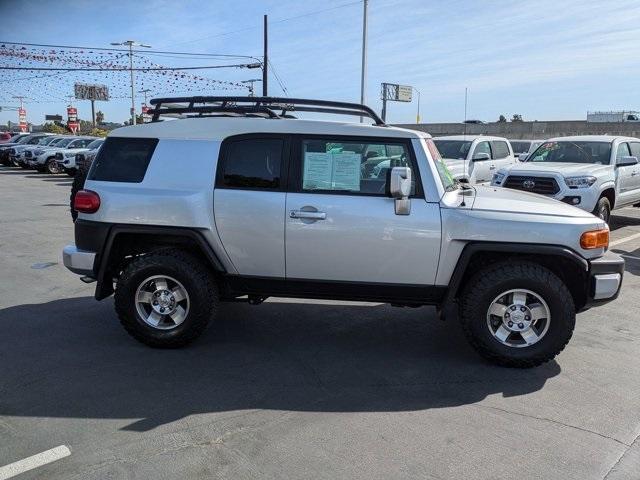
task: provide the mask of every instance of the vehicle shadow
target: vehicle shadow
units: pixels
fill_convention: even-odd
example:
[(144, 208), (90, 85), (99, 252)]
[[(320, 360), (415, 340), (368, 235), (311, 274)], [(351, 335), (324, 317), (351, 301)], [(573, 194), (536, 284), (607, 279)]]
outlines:
[(628, 216), (622, 215), (616, 211), (615, 214), (610, 217), (609, 225), (611, 232), (621, 228), (628, 226), (635, 226), (640, 225), (640, 218), (638, 217)]
[(178, 350), (154, 350), (136, 342), (118, 325), (111, 299), (98, 303), (89, 296), (31, 305), (21, 305), (0, 310), (3, 345), (0, 356), (0, 415), (39, 417), (133, 419), (125, 430), (146, 431), (193, 414), (254, 409), (347, 412), (411, 411), (471, 404), (498, 393), (508, 398), (541, 390), (547, 380), (559, 374), (561, 367), (554, 361), (531, 370), (499, 368), (481, 360), (467, 345), (456, 323), (436, 321), (432, 308), (400, 309), (387, 306), (316, 304), (289, 301), (267, 302), (258, 307), (243, 304), (223, 304), (219, 311), (220, 318), (194, 345)]
[(611, 251), (620, 255), (624, 258), (625, 262), (625, 269), (626, 273), (638, 276), (640, 276), (640, 248), (634, 250), (630, 252), (619, 248), (613, 248)]

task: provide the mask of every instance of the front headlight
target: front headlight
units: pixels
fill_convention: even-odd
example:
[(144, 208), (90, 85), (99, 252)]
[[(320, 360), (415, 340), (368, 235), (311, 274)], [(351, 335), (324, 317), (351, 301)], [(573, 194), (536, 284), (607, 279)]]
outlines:
[(565, 182), (568, 187), (573, 188), (588, 188), (593, 185), (597, 181), (596, 177), (592, 176), (578, 176), (574, 177), (565, 177)]
[(492, 185), (500, 185), (504, 179), (506, 174), (498, 172), (493, 175), (492, 181)]

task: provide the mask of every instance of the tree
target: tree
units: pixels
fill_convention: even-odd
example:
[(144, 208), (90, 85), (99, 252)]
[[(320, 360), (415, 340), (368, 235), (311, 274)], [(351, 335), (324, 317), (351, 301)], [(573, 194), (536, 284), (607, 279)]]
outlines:
[(506, 121), (507, 121), (505, 116), (504, 115), (500, 115), (498, 121), (498, 123), (506, 123)]
[(511, 117), (511, 122), (522, 122), (523, 120), (522, 115), (518, 114), (513, 114), (512, 119)]
[(104, 121), (104, 114), (103, 112), (99, 110), (100, 111), (96, 112), (96, 123), (98, 124), (102, 124)]
[(64, 127), (54, 123), (48, 122), (43, 125), (43, 131), (49, 133), (60, 134), (64, 134), (68, 133), (67, 129)]

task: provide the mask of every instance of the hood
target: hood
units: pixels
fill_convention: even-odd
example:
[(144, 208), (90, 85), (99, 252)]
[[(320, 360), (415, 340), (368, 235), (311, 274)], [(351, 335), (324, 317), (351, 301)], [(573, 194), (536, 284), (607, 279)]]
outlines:
[(595, 218), (592, 214), (576, 207), (567, 204), (544, 196), (532, 193), (498, 187), (486, 187), (477, 185), (473, 187), (475, 191), (475, 198), (472, 205), (472, 210), (480, 210), (510, 213), (518, 213), (551, 216), (573, 217), (582, 218)]
[(609, 171), (612, 167), (609, 165), (559, 162), (523, 162), (510, 165), (500, 170), (513, 174), (517, 174), (522, 173), (526, 175), (538, 173), (557, 173), (566, 176), (591, 175), (595, 175), (601, 172)]
[(469, 169), (469, 165), (467, 161), (462, 159), (456, 159), (442, 158), (447, 168), (454, 178), (468, 177)]

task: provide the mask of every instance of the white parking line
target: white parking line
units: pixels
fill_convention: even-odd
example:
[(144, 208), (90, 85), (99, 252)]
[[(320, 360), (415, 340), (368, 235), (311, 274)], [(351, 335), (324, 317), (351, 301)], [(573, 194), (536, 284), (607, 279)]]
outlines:
[(639, 260), (640, 262), (640, 257), (629, 255), (622, 254), (619, 256), (623, 256), (621, 257), (631, 259), (635, 260)]
[(0, 467), (0, 480), (6, 480), (28, 471), (56, 461), (69, 456), (71, 453), (68, 447), (63, 445), (51, 449), (26, 458), (2, 467)]
[(638, 238), (640, 238), (640, 233), (636, 233), (627, 237), (624, 237), (620, 239), (610, 242), (609, 246), (612, 247), (632, 240)]

